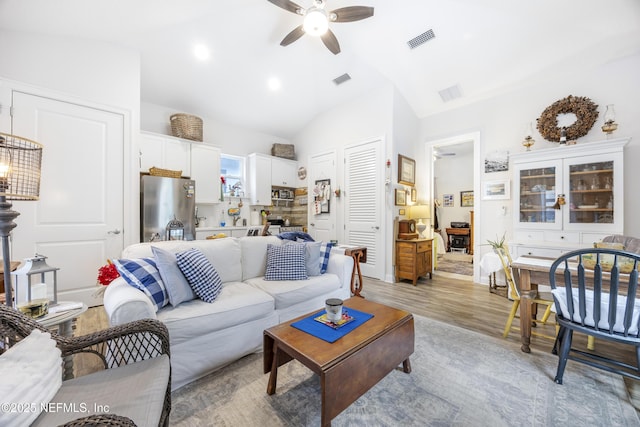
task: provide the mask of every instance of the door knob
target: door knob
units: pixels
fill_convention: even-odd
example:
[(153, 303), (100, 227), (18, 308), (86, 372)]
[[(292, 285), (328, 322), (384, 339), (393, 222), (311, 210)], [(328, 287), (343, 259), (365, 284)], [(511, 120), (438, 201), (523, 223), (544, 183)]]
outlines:
[(121, 230), (117, 229), (113, 230), (108, 231), (108, 234), (112, 234), (117, 235), (121, 233)]
[(372, 229), (378, 230), (381, 228), (378, 226), (372, 226)]
[(315, 224), (314, 223), (310, 223), (311, 226), (315, 226)]

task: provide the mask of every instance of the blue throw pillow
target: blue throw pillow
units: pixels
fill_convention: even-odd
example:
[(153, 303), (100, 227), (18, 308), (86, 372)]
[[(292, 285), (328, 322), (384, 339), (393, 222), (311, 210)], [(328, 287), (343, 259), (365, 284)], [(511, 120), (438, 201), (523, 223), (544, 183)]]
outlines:
[(333, 243), (329, 242), (322, 242), (320, 249), (321, 259), (321, 267), (320, 271), (322, 275), (323, 274), (325, 273), (328, 267), (329, 260), (331, 248), (333, 247)]
[(205, 256), (200, 250), (193, 248), (176, 254), (177, 264), (197, 296), (204, 301), (210, 303), (215, 301), (222, 289), (222, 281), (218, 273)]
[(156, 311), (169, 303), (168, 295), (154, 259), (150, 258), (143, 258), (141, 259), (119, 259), (113, 261), (119, 273), (128, 284), (138, 289), (147, 295), (154, 305)]
[(314, 240), (308, 233), (295, 231), (290, 231), (292, 232), (281, 232), (276, 236), (282, 240), (300, 241), (298, 240), (314, 242)]
[(267, 244), (267, 259), (266, 272), (264, 278), (269, 281), (286, 280), (308, 280), (305, 262), (305, 245), (301, 243), (296, 243), (292, 242), (284, 245), (279, 245)]
[(152, 250), (155, 257), (157, 267), (167, 292), (170, 304), (175, 307), (182, 302), (189, 301), (197, 298), (189, 283), (178, 266), (175, 254), (155, 246), (152, 246)]

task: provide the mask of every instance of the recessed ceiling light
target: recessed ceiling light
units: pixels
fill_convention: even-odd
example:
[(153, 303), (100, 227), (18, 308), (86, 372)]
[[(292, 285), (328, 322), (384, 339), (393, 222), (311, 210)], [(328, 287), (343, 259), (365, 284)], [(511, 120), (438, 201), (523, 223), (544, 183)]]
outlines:
[(281, 87), (281, 83), (279, 79), (274, 77), (270, 77), (272, 78), (269, 78), (267, 83), (270, 90), (275, 91), (279, 90)]
[(210, 52), (207, 46), (203, 44), (196, 44), (194, 47), (193, 52), (195, 56), (198, 60), (205, 61), (209, 59), (210, 57)]

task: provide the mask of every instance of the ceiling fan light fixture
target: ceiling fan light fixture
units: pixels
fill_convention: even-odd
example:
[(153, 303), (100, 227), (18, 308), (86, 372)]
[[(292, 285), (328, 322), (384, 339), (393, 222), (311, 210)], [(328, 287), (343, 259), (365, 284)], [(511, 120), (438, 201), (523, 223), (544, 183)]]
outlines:
[(325, 11), (314, 7), (311, 7), (306, 13), (304, 19), (303, 26), (305, 33), (314, 36), (322, 36), (327, 32), (328, 28), (328, 19)]

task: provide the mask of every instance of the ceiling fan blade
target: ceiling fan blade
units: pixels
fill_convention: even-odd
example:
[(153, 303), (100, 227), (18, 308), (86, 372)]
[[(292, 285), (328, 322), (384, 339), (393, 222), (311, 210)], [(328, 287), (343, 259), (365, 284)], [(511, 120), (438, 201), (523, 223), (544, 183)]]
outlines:
[(301, 25), (297, 27), (284, 37), (280, 44), (282, 46), (287, 46), (297, 40), (305, 34), (303, 27), (303, 25)]
[(336, 55), (341, 52), (340, 51), (340, 47), (337, 39), (333, 32), (329, 29), (325, 34), (321, 36), (321, 38), (325, 46), (335, 55)]
[[(374, 15), (374, 8), (365, 6), (351, 6), (337, 9), (330, 12), (331, 17), (333, 22), (351, 22), (360, 20), (368, 18)], [(333, 15), (335, 15), (335, 19), (333, 19)]]
[(277, 6), (293, 13), (299, 14), (298, 11), (300, 10), (304, 10), (302, 7), (295, 3), (289, 0), (268, 0), (268, 1)]

